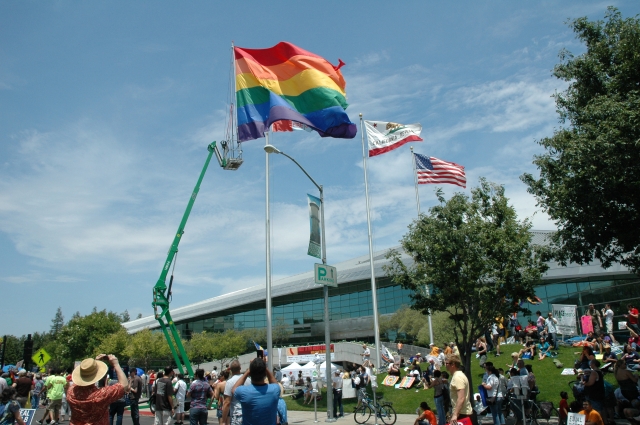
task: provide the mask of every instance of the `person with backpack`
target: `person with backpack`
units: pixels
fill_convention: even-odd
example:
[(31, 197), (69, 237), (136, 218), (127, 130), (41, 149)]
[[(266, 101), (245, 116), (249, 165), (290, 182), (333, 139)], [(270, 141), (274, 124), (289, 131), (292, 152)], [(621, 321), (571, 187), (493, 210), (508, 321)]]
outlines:
[(20, 425), (25, 425), (20, 414), (20, 406), (16, 399), (16, 390), (12, 387), (8, 387), (3, 390), (0, 400), (0, 425), (12, 425), (17, 422)]
[(44, 382), (40, 373), (35, 375), (35, 380), (33, 384), (33, 387), (31, 400), (32, 408), (36, 410), (39, 406), (40, 400), (40, 396), (44, 388)]

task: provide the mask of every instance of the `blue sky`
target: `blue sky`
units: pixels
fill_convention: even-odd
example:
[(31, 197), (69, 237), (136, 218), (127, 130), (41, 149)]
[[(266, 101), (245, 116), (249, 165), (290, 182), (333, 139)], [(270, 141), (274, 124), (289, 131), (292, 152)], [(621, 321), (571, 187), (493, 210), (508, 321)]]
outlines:
[[(521, 218), (530, 217), (536, 229), (554, 228), (518, 179), (523, 172), (536, 172), (530, 161), (539, 150), (535, 140), (550, 135), (559, 124), (551, 95), (567, 86), (550, 75), (559, 51), (564, 48), (578, 54), (584, 51), (564, 21), (582, 16), (601, 20), (608, 5), (618, 6), (625, 17), (639, 13), (635, 1), (543, 1), (269, 2), (150, 2), (5, 1), (0, 4), (0, 287), (5, 295), (0, 315), (0, 333), (20, 334), (47, 330), (58, 306), (68, 320), (74, 312), (89, 313), (93, 307), (151, 315), (152, 290), (207, 153), (206, 145), (224, 136), (232, 41), (240, 47), (264, 48), (286, 40), (336, 63), (343, 59), (350, 118), (356, 123), (360, 112), (367, 119), (422, 124), (424, 142), (414, 144), (415, 151), (465, 165), (470, 188), (482, 176), (504, 185)], [(221, 170), (214, 161), (207, 172), (180, 247), (172, 305), (176, 307), (265, 282), (265, 178), (264, 139), (243, 144), (245, 164), (236, 172)], [(276, 134), (271, 143), (298, 160), (325, 189), (328, 263), (336, 263), (368, 252), (360, 133), (354, 140), (322, 139), (314, 133)], [(305, 255), (309, 236), (306, 193), (317, 194), (314, 186), (284, 156), (271, 157), (272, 266), (274, 279), (312, 270), (314, 259)], [(375, 250), (397, 245), (416, 212), (409, 146), (368, 160)], [(434, 204), (434, 186), (420, 186), (422, 211)], [(445, 186), (447, 195), (463, 189)]]

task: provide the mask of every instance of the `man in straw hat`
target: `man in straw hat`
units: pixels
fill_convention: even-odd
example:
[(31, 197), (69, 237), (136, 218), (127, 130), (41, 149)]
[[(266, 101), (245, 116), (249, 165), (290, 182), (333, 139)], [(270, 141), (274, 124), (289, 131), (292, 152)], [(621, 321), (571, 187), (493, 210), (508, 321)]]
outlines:
[[(90, 358), (84, 360), (73, 370), (72, 377), (74, 385), (67, 391), (67, 401), (72, 411), (71, 425), (109, 425), (109, 405), (121, 398), (129, 391), (128, 381), (126, 376), (119, 364), (117, 356), (101, 354), (94, 359)], [(104, 378), (109, 368), (105, 362), (106, 360), (116, 372), (118, 383), (107, 387), (98, 388), (95, 384)]]

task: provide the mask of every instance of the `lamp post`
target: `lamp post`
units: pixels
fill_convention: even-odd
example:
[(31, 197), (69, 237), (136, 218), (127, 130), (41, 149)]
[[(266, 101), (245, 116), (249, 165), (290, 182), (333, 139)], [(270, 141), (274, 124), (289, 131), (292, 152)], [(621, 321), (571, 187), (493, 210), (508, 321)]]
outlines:
[[(324, 311), (325, 333), (325, 379), (327, 387), (327, 420), (324, 422), (335, 422), (336, 420), (333, 416), (333, 398), (331, 380), (331, 364), (330, 341), (329, 307), (328, 290), (328, 285), (324, 285)], [(320, 198), (320, 204), (321, 248), (322, 263), (326, 266), (326, 251), (325, 234), (324, 209), (323, 186), (318, 184), (298, 162), (294, 158), (279, 150), (274, 145), (266, 144), (263, 148), (267, 154), (280, 154), (286, 157), (296, 164), (300, 169), (319, 190)]]

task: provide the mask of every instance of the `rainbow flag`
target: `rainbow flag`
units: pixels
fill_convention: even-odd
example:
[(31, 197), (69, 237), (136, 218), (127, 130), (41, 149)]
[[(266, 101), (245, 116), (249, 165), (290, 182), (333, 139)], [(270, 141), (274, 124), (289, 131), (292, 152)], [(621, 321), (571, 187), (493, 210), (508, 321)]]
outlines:
[(354, 138), (357, 131), (356, 125), (351, 122), (345, 111), (348, 105), (346, 101), (345, 81), (339, 69), (345, 64), (341, 61), (336, 67), (323, 58), (287, 42), (280, 42), (275, 46), (265, 49), (249, 49), (234, 47), (236, 78), (236, 88), (238, 131), (239, 142), (261, 138), (273, 123), (280, 120), (291, 120), (315, 129), (322, 137), (347, 138)]

